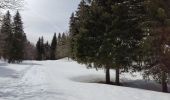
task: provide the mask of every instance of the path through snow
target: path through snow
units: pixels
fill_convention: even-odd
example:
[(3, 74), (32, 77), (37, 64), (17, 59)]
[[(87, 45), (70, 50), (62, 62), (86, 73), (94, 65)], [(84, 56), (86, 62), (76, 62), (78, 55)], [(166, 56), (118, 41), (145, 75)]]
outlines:
[(64, 60), (52, 61), (44, 61), (40, 62), (36, 61), (25, 61), (24, 63), (17, 65), (19, 64), (8, 64), (0, 62), (0, 100), (169, 100), (170, 98), (170, 94), (163, 93), (145, 90), (137, 89), (126, 87), (113, 86), (109, 85), (93, 83), (82, 83), (85, 81), (89, 82), (93, 80), (104, 80), (104, 72), (102, 71), (97, 71), (93, 69), (88, 69), (83, 65), (77, 64), (76, 62), (63, 59)]

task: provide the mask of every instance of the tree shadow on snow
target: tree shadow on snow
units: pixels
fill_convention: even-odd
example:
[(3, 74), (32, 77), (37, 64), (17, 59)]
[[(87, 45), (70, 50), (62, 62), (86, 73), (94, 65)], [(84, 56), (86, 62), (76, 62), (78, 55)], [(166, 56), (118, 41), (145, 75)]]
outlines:
[(97, 75), (91, 74), (89, 75), (84, 75), (71, 78), (72, 81), (86, 83), (99, 83), (100, 80), (100, 82), (103, 81), (104, 83), (105, 79), (103, 75)]
[(17, 72), (14, 70), (3, 67), (0, 67), (0, 77), (6, 77), (13, 78), (17, 78), (18, 76), (17, 77)]
[[(123, 86), (128, 87), (136, 88), (141, 89), (149, 90), (161, 92), (162, 90), (161, 84), (154, 82), (156, 81), (148, 80), (130, 80), (122, 82)], [(168, 85), (168, 89), (170, 93), (170, 85)]]
[(0, 66), (7, 66), (9, 64), (5, 63), (0, 63)]
[(32, 65), (40, 66), (43, 64), (32, 63), (26, 62), (22, 62), (24, 63), (20, 63), (17, 65), (29, 65), (34, 66)]
[[(155, 91), (160, 92), (162, 91), (161, 84), (154, 82), (156, 81), (148, 80), (141, 80), (143, 79), (139, 80), (131, 80), (124, 79), (120, 80), (121, 82), (120, 86), (124, 87), (128, 87), (140, 89)], [(72, 81), (86, 83), (95, 83), (102, 84), (106, 84), (105, 82), (105, 78), (104, 76), (96, 75), (85, 75), (87, 76), (83, 76), (75, 77), (71, 78)], [(115, 85), (114, 80), (112, 77), (111, 84), (108, 85)], [(168, 89), (170, 93), (170, 83), (168, 86), (169, 89)]]

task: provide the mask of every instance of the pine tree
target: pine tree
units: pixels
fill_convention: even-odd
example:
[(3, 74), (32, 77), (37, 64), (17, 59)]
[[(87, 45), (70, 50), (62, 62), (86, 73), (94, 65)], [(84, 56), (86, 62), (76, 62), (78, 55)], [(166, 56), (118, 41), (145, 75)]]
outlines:
[(2, 56), (4, 59), (8, 59), (9, 57), (9, 49), (10, 51), (12, 40), (11, 42), (12, 38), (12, 32), (11, 17), (9, 10), (4, 17), (2, 21), (1, 32), (0, 31), (1, 35), (1, 40), (0, 41), (1, 47), (0, 47), (2, 51)]
[(55, 33), (52, 40), (51, 45), (51, 60), (56, 60), (56, 52), (57, 44), (57, 40), (56, 33)]
[[(101, 45), (103, 42), (103, 33), (105, 33), (105, 27), (101, 18), (100, 15), (102, 15), (103, 10), (104, 10), (102, 6), (97, 4), (98, 2), (97, 0), (92, 2), (91, 6), (88, 6), (84, 0), (82, 0), (80, 4), (79, 5), (78, 11), (76, 12), (76, 16), (75, 18), (72, 14), (70, 25), (70, 30), (72, 41), (71, 39), (72, 43), (71, 48), (72, 48), (72, 52), (76, 60), (80, 63), (84, 63), (88, 65), (88, 67), (103, 68), (107, 69), (106, 70), (106, 83), (110, 84), (110, 76), (109, 72), (111, 65), (110, 67), (106, 61), (105, 65), (103, 60), (102, 62), (102, 59), (100, 59), (102, 55), (99, 55), (99, 48), (100, 50), (102, 46)], [(101, 4), (103, 4), (102, 2)]]
[(70, 41), (70, 55), (72, 59), (75, 59), (75, 45), (76, 45), (75, 43), (76, 39), (75, 41), (76, 37), (76, 33), (78, 33), (77, 30), (76, 26), (77, 28), (76, 24), (77, 26), (76, 22), (76, 18), (74, 13), (71, 14), (73, 15), (71, 15), (69, 24), (70, 26), (69, 27)]
[(44, 40), (43, 35), (40, 40), (40, 47), (41, 59), (44, 60), (45, 58), (45, 53)]
[(66, 46), (68, 45), (67, 38), (68, 40), (66, 33), (63, 33), (62, 36), (62, 41), (61, 39), (62, 46), (61, 44), (62, 53), (61, 51), (62, 55), (61, 53), (62, 57), (63, 58), (70, 56), (68, 54), (68, 49), (70, 49)]
[[(138, 66), (138, 63), (136, 59), (138, 57), (138, 53), (137, 52), (140, 46), (139, 45), (143, 39), (144, 33), (140, 25), (143, 21), (144, 15), (143, 16), (144, 11), (143, 6), (143, 1), (139, 0), (131, 1), (133, 0), (127, 0), (126, 2), (122, 1), (116, 1), (112, 10), (112, 14), (113, 14), (115, 20), (112, 20), (113, 25), (111, 29), (112, 34), (111, 36), (113, 37), (109, 38), (113, 41), (110, 43), (114, 43), (113, 51), (112, 54), (114, 59), (113, 62), (113, 66), (116, 70), (116, 84), (120, 84), (119, 77), (120, 72), (123, 71), (130, 71), (127, 69), (131, 69), (132, 66), (137, 66), (132, 63), (136, 61)], [(111, 39), (111, 38), (115, 38), (116, 39)]]
[(147, 13), (147, 18), (145, 21), (146, 26), (147, 34), (144, 40), (143, 48), (143, 57), (145, 64), (144, 63), (143, 68), (145, 71), (145, 76), (149, 76), (152, 75), (154, 79), (161, 83), (162, 85), (162, 91), (164, 92), (168, 92), (167, 82), (168, 78), (168, 73), (170, 73), (169, 60), (170, 60), (169, 43), (170, 36), (168, 33), (170, 32), (169, 27), (168, 21), (170, 18), (169, 13), (170, 15), (169, 10), (167, 7), (168, 4), (170, 4), (168, 1), (152, 0), (150, 2), (146, 2), (146, 8), (145, 6)]
[(48, 41), (44, 44), (45, 56), (45, 60), (47, 60), (51, 59), (51, 47), (48, 42)]
[(41, 56), (41, 49), (40, 38), (39, 38), (36, 44), (37, 54), (37, 58), (35, 59), (40, 60), (42, 59)]
[(60, 42), (62, 37), (61, 34), (62, 33), (59, 33), (58, 38), (58, 42)]
[(70, 47), (71, 43), (70, 40), (71, 42), (70, 34), (69, 33), (65, 33), (66, 35), (64, 47), (65, 55), (65, 57), (71, 58), (71, 45)]
[[(140, 7), (141, 1), (137, 1), (131, 2), (131, 0), (127, 1), (127, 2), (115, 0), (114, 2), (111, 0), (92, 0), (91, 4), (86, 4), (86, 2), (82, 0), (76, 13), (76, 17), (70, 17), (74, 19), (71, 20), (75, 20), (74, 24), (70, 24), (70, 28), (71, 34), (77, 34), (72, 36), (71, 38), (75, 41), (72, 41), (74, 45), (72, 47), (74, 51), (73, 52), (76, 58), (74, 59), (76, 60), (80, 63), (84, 63), (88, 65), (90, 67), (100, 68), (104, 68), (106, 71), (106, 83), (110, 84), (110, 69), (115, 67), (116, 71), (116, 84), (119, 85), (119, 79), (120, 69), (123, 69), (124, 71), (128, 71), (133, 62), (136, 55), (135, 52), (138, 48), (139, 44), (143, 37), (143, 33), (139, 25), (141, 21), (140, 19), (142, 11), (141, 4)], [(136, 7), (138, 11), (135, 12)]]
[[(95, 1), (91, 4), (93, 5), (92, 7), (88, 6), (84, 0), (82, 0), (80, 4), (79, 5), (78, 11), (76, 12), (76, 16), (74, 16), (72, 15), (70, 23), (70, 28), (71, 38), (72, 44), (71, 42), (72, 54), (74, 55), (74, 59), (76, 60), (80, 63), (84, 63), (88, 65), (88, 67), (102, 68), (106, 68), (107, 64), (106, 66), (103, 62), (103, 60), (100, 64), (101, 59), (98, 59), (98, 50), (101, 46), (102, 40), (102, 36), (101, 36), (104, 32), (103, 33), (104, 28), (103, 21), (102, 22), (99, 16), (100, 16), (103, 10), (103, 7), (97, 7), (97, 4), (96, 6)], [(106, 83), (110, 83), (110, 79), (109, 70), (107, 70), (106, 73)], [(109, 69), (108, 67), (107, 69)]]
[(11, 53), (9, 61), (10, 62), (14, 63), (17, 62), (17, 63), (22, 62), (22, 61), (24, 58), (24, 51), (25, 37), (26, 39), (23, 28), (23, 23), (19, 12), (17, 11), (16, 15), (14, 16), (13, 29), (13, 37), (12, 41), (13, 39), (12, 49), (10, 51)]

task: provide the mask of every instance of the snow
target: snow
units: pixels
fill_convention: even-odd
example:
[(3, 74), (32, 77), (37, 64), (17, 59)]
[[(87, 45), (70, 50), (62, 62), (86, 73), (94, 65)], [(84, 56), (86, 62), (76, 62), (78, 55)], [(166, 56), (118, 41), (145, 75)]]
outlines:
[[(102, 70), (97, 71), (94, 69), (86, 69), (86, 65), (81, 65), (73, 61), (65, 59), (54, 61), (25, 61), (21, 64), (8, 64), (0, 60), (0, 100), (170, 100), (170, 93), (155, 92), (161, 90), (160, 86), (156, 83), (152, 81), (143, 81), (140, 73), (136, 73), (132, 76), (131, 74), (127, 73), (121, 75), (121, 81), (126, 87), (121, 86), (117, 86), (102, 84), (95, 83), (95, 82), (104, 81), (104, 71)], [(114, 81), (114, 70), (110, 71)], [(148, 88), (150, 90), (144, 90)]]

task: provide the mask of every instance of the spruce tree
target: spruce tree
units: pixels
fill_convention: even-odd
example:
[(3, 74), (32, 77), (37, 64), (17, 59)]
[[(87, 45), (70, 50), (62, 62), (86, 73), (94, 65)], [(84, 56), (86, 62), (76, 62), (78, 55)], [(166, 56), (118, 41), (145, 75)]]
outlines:
[(23, 28), (23, 23), (19, 12), (17, 11), (16, 15), (14, 16), (13, 29), (13, 37), (12, 41), (13, 39), (12, 49), (10, 51), (11, 53), (9, 61), (10, 62), (14, 63), (17, 62), (17, 63), (22, 62), (22, 61), (24, 57), (24, 52), (25, 36)]
[(40, 39), (40, 48), (41, 60), (44, 60), (45, 58), (45, 51), (44, 44), (44, 40), (43, 35)]
[(58, 38), (58, 42), (60, 42), (62, 37), (61, 34), (62, 33), (59, 33)]
[(51, 58), (51, 47), (48, 42), (48, 41), (44, 44), (45, 52), (45, 60), (50, 60)]
[[(76, 21), (70, 25), (71, 34), (77, 34), (72, 37), (74, 40), (72, 44), (76, 44), (75, 45), (71, 47), (73, 48), (76, 59), (79, 63), (84, 63), (88, 65), (90, 67), (100, 68), (104, 68), (106, 71), (106, 83), (110, 83), (110, 74), (109, 72), (111, 68), (115, 68), (116, 70), (116, 84), (119, 85), (119, 75), (120, 69), (123, 69), (124, 71), (128, 71), (132, 64), (136, 55), (135, 52), (138, 48), (139, 44), (143, 37), (143, 33), (139, 25), (142, 16), (140, 16), (142, 12), (141, 3), (141, 1), (139, 0), (132, 2), (130, 0), (126, 2), (122, 1), (102, 0), (92, 0), (91, 4), (86, 4), (86, 2), (82, 0), (76, 13), (76, 17), (71, 17), (72, 19)], [(137, 11), (135, 13), (135, 10), (139, 10)]]
[(70, 41), (70, 55), (73, 60), (75, 57), (75, 51), (74, 53), (75, 49), (74, 51), (75, 47), (74, 48), (75, 44), (75, 39), (74, 41), (75, 37), (75, 33), (78, 33), (74, 31), (76, 31), (76, 25), (75, 27), (76, 23), (75, 21), (76, 21), (75, 15), (76, 14), (72, 13), (70, 18), (69, 27)]
[(65, 32), (64, 34), (63, 32), (62, 37), (61, 44), (62, 42), (61, 48), (61, 52), (62, 58), (67, 57), (68, 57), (68, 49), (70, 48), (67, 48), (68, 43), (67, 40), (67, 36)]
[(37, 58), (37, 60), (41, 60), (42, 59), (41, 56), (41, 49), (40, 38), (39, 38), (36, 44), (37, 54), (36, 60)]
[(12, 38), (12, 32), (11, 17), (9, 10), (4, 17), (2, 21), (1, 32), (0, 31), (1, 35), (1, 41), (0, 39), (2, 53), (2, 57), (5, 59), (9, 59), (10, 53), (10, 51), (9, 51), (11, 48), (12, 40), (11, 42)]
[(143, 43), (143, 60), (145, 63), (142, 68), (143, 69), (145, 70), (145, 76), (149, 76), (152, 75), (154, 79), (161, 83), (162, 85), (162, 91), (164, 92), (168, 92), (168, 88), (167, 84), (168, 78), (168, 73), (170, 73), (169, 60), (170, 60), (169, 43), (170, 43), (169, 40), (170, 36), (168, 33), (170, 32), (169, 27), (169, 21), (170, 17), (169, 14), (169, 9), (167, 8), (170, 3), (168, 1), (152, 0), (150, 2), (146, 2), (146, 12), (147, 17), (145, 20), (145, 26), (146, 24), (145, 30), (147, 30), (146, 33), (147, 33)]
[[(133, 66), (137, 66), (133, 63), (138, 61), (135, 59), (138, 57), (138, 53), (137, 52), (140, 46), (139, 45), (143, 39), (144, 33), (140, 25), (143, 21), (144, 16), (143, 15), (144, 11), (142, 3), (144, 2), (140, 0), (131, 1), (133, 0), (127, 0), (126, 2), (122, 1), (118, 1), (114, 3), (114, 6), (112, 10), (113, 17), (114, 17), (112, 21), (112, 26), (111, 30), (112, 34), (110, 38), (111, 39), (114, 46), (113, 47), (112, 58), (114, 58), (113, 62), (113, 66), (116, 70), (116, 84), (120, 84), (119, 77), (120, 72), (129, 71), (132, 67)], [(115, 39), (112, 39), (113, 38)]]
[(56, 52), (57, 44), (57, 40), (56, 33), (55, 33), (52, 40), (51, 45), (51, 60), (56, 60)]
[(102, 55), (99, 55), (99, 50), (101, 47), (102, 42), (103, 44), (103, 33), (105, 33), (105, 27), (102, 20), (100, 16), (101, 15), (103, 10), (104, 10), (102, 6), (98, 7), (95, 1), (93, 2), (91, 7), (87, 5), (85, 1), (83, 0), (80, 2), (79, 7), (75, 17), (72, 15), (70, 23), (70, 28), (71, 38), (72, 44), (71, 42), (72, 54), (74, 55), (74, 59), (78, 61), (80, 63), (84, 63), (88, 65), (88, 67), (103, 68), (107, 69), (106, 70), (106, 83), (110, 84), (110, 76), (109, 71), (111, 66), (106, 62), (102, 61), (102, 59), (100, 59)]

